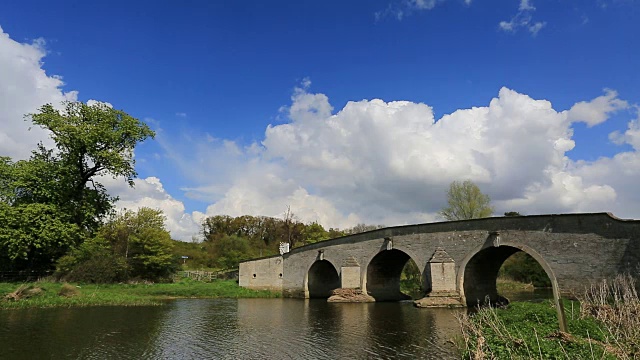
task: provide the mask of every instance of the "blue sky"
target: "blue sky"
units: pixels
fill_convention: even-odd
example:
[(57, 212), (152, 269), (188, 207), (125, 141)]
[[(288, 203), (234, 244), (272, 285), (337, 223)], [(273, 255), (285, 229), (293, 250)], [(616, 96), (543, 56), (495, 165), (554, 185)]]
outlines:
[[(136, 193), (113, 184), (127, 206), (148, 205), (181, 210), (171, 214), (176, 237), (186, 238), (200, 217), (222, 211), (235, 215), (250, 213), (277, 216), (294, 203), (302, 220), (343, 227), (356, 222), (399, 223), (434, 220), (449, 181), (468, 178), (477, 182), (497, 200), (496, 211), (518, 210), (525, 213), (580, 211), (613, 211), (621, 216), (640, 217), (640, 207), (628, 200), (633, 176), (614, 184), (603, 175), (615, 169), (635, 169), (637, 112), (635, 105), (640, 102), (640, 45), (640, 3), (630, 0), (571, 1), (389, 0), (385, 1), (266, 2), (262, 1), (142, 1), (78, 2), (21, 1), (1, 5), (0, 26), (8, 44), (36, 47), (40, 54), (36, 67), (45, 71), (47, 79), (61, 78), (48, 95), (26, 100), (22, 110), (16, 91), (6, 93), (7, 105), (26, 113), (39, 101), (55, 101), (63, 96), (104, 101), (150, 123), (160, 133), (135, 151), (141, 183)], [(456, 120), (450, 131), (426, 130), (416, 142), (404, 141), (406, 134), (420, 133), (421, 121), (436, 121), (463, 108), (491, 108), (492, 99), (516, 110), (469, 114), (470, 120)], [(548, 100), (555, 117), (537, 125), (541, 138), (510, 129), (509, 124), (531, 124), (542, 119), (536, 112)], [(341, 120), (341, 135), (357, 129), (366, 131), (341, 138), (326, 132), (332, 118)], [(463, 141), (467, 151), (445, 150), (466, 135), (484, 139), (481, 145)], [(388, 204), (413, 198), (420, 181), (430, 190), (417, 203)], [(22, 55), (18, 49), (0, 65), (9, 74), (19, 74), (12, 67)], [(5, 136), (19, 138), (18, 120), (7, 115)], [(423, 153), (432, 160), (413, 165), (402, 154)], [(400, 100), (408, 102), (406, 120), (389, 103)], [(370, 158), (377, 150), (365, 141), (367, 136), (389, 150)], [(551, 149), (559, 138), (574, 142), (575, 147)], [(512, 171), (528, 176), (512, 176), (497, 164), (516, 164)], [(364, 101), (363, 108), (350, 115), (348, 103)], [(616, 154), (629, 154), (631, 163), (616, 163)], [(0, 82), (8, 91), (15, 80), (6, 75)], [(432, 152), (433, 136), (437, 136), (441, 157)], [(391, 156), (398, 141), (404, 148), (397, 159)], [(582, 112), (563, 113), (582, 101)], [(0, 150), (19, 157), (7, 144)], [(503, 149), (492, 148), (491, 142), (505, 143)], [(431, 106), (433, 113), (419, 107), (419, 103)], [(260, 188), (272, 180), (279, 186)], [(474, 120), (488, 126), (473, 128)], [(511, 148), (500, 136), (510, 137)], [(344, 175), (349, 180), (330, 182)], [(531, 141), (526, 150), (516, 148)]]

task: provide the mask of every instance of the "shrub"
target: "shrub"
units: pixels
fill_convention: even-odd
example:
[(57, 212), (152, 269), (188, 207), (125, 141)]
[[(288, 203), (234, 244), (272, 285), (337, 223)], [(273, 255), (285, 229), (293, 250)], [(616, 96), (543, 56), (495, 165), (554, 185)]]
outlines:
[(78, 289), (74, 286), (67, 283), (64, 283), (60, 289), (58, 293), (59, 296), (68, 297), (72, 297), (78, 295), (80, 293)]
[(536, 287), (550, 287), (551, 283), (546, 273), (540, 264), (535, 259), (525, 252), (519, 252), (514, 254), (506, 260), (500, 270), (500, 276), (505, 277), (520, 282), (533, 284)]
[(64, 277), (64, 281), (86, 283), (109, 283), (127, 281), (129, 270), (126, 260), (120, 257), (111, 255), (112, 256), (93, 257), (77, 265), (69, 274)]

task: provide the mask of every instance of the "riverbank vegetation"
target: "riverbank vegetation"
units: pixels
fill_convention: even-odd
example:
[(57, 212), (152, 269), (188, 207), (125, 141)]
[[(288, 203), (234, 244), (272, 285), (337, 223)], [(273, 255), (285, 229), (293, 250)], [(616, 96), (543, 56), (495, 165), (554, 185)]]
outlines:
[(471, 315), (461, 315), (459, 319), (462, 331), (462, 338), (459, 344), (464, 359), (499, 359), (503, 358), (520, 359), (540, 358), (571, 359), (634, 359), (640, 357), (640, 303), (634, 279), (630, 276), (620, 276), (612, 281), (593, 286), (577, 301), (564, 301), (569, 333), (558, 332), (557, 314), (552, 302), (536, 303), (513, 303), (504, 308), (484, 308)]
[(73, 284), (54, 282), (37, 282), (24, 284), (6, 283), (0, 283), (0, 309), (39, 308), (60, 307), (99, 306), (126, 306), (157, 305), (164, 304), (167, 300), (179, 298), (273, 298), (280, 297), (280, 293), (267, 291), (258, 291), (239, 287), (234, 280), (222, 280), (205, 283), (186, 279), (175, 283), (101, 284)]

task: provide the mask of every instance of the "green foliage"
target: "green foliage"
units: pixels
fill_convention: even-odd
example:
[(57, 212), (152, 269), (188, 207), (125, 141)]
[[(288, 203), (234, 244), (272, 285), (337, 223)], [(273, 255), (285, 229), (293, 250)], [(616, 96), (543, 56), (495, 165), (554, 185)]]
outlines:
[(449, 221), (474, 219), (488, 217), (492, 215), (493, 209), (490, 203), (490, 199), (488, 195), (482, 193), (479, 187), (470, 180), (466, 180), (463, 182), (455, 181), (451, 183), (447, 195), (447, 199), (448, 205), (439, 212), (442, 217)]
[(58, 185), (54, 194), (58, 201), (72, 217), (72, 221), (81, 228), (91, 232), (98, 227), (103, 216), (110, 210), (114, 199), (110, 198), (102, 185), (95, 181), (94, 177), (98, 175), (109, 175), (113, 177), (124, 177), (132, 187), (135, 175), (133, 153), (135, 145), (149, 137), (153, 137), (154, 133), (147, 125), (121, 111), (113, 109), (103, 104), (88, 105), (81, 102), (66, 102), (64, 111), (58, 111), (49, 104), (42, 106), (37, 113), (28, 116), (34, 124), (50, 131), (58, 151), (54, 153), (41, 147), (34, 154), (33, 160), (55, 165), (55, 183)]
[(213, 244), (213, 254), (216, 259), (216, 264), (218, 268), (226, 269), (233, 268), (237, 268), (239, 263), (244, 260), (250, 259), (252, 255), (250, 251), (249, 243), (247, 239), (242, 237), (225, 235)]
[(120, 282), (127, 280), (129, 267), (125, 259), (121, 257), (111, 254), (101, 256), (95, 256), (88, 259), (75, 265), (72, 270), (65, 278), (66, 281), (81, 283), (92, 283), (99, 284)]
[(38, 113), (29, 116), (34, 124), (51, 131), (53, 139), (62, 159), (71, 164), (77, 172), (75, 176), (77, 181), (86, 182), (94, 175), (107, 174), (116, 177), (125, 177), (130, 184), (136, 175), (134, 168), (133, 150), (136, 144), (156, 134), (146, 125), (122, 111), (113, 109), (104, 104), (87, 105), (81, 102), (67, 102), (64, 111), (58, 111), (49, 104), (42, 106)]
[(204, 238), (204, 242), (215, 242), (226, 236), (235, 236), (241, 238), (247, 239), (253, 248), (264, 253), (277, 253), (278, 245), (281, 242), (289, 242), (292, 247), (303, 245), (307, 242), (305, 231), (308, 225), (299, 222), (290, 212), (285, 219), (279, 219), (270, 217), (245, 215), (234, 218), (226, 215), (218, 215), (205, 218), (202, 225)]
[(330, 239), (330, 233), (324, 229), (324, 227), (316, 222), (314, 222), (305, 226), (302, 232), (303, 239), (305, 244), (309, 244), (314, 243), (325, 240)]
[(463, 350), (463, 358), (529, 359), (533, 358), (556, 359), (590, 359), (594, 358), (603, 359), (616, 359), (615, 355), (607, 350), (601, 343), (606, 340), (607, 329), (605, 325), (592, 318), (569, 318), (568, 323), (570, 335), (559, 333), (556, 311), (551, 302), (543, 303), (511, 303), (507, 309), (484, 308), (470, 317), (462, 316), (461, 321), (463, 337), (466, 341)]
[(425, 288), (424, 290), (422, 283), (422, 276), (419, 268), (413, 260), (409, 259), (403, 268), (400, 278), (400, 291), (415, 298), (423, 297)]
[(19, 269), (28, 268), (32, 270), (38, 270), (47, 269), (53, 260), (64, 254), (68, 248), (79, 241), (80, 233), (76, 225), (68, 222), (65, 214), (60, 212), (58, 207), (54, 205), (37, 203), (12, 206), (5, 203), (0, 203), (0, 258), (0, 270)]
[(66, 255), (60, 258), (57, 264), (57, 272), (59, 276), (71, 281), (93, 283), (103, 283), (123, 281), (132, 278), (155, 280), (165, 279), (175, 272), (180, 265), (173, 253), (173, 243), (168, 232), (164, 227), (164, 216), (160, 210), (145, 208), (141, 208), (137, 211), (125, 211), (112, 217), (100, 230), (96, 237), (85, 242), (73, 249)]
[(161, 210), (146, 208), (140, 208), (136, 212), (126, 211), (112, 217), (100, 230), (98, 234), (98, 239), (108, 244), (113, 254), (124, 258), (131, 269), (130, 276), (134, 278), (159, 279), (168, 276), (176, 270), (174, 257), (172, 251), (173, 243), (168, 232), (164, 226), (165, 218)]
[[(202, 269), (206, 268), (209, 269), (215, 267), (215, 260), (211, 255), (211, 251), (212, 243), (208, 242), (187, 242), (172, 240), (173, 246), (173, 254), (180, 259), (180, 263), (184, 263), (183, 268), (186, 269)], [(180, 257), (186, 256), (188, 257), (185, 261)]]
[(520, 282), (533, 284), (534, 287), (550, 287), (551, 283), (549, 278), (543, 268), (535, 259), (525, 252), (520, 251), (512, 255), (505, 261), (500, 269), (499, 276), (511, 279)]
[(505, 217), (509, 217), (522, 216), (519, 212), (511, 211), (507, 212), (505, 212), (504, 215)]
[(147, 125), (121, 111), (112, 109), (103, 104), (89, 106), (80, 102), (67, 102), (63, 111), (58, 111), (48, 104), (41, 107), (38, 113), (26, 116), (34, 124), (50, 131), (57, 150), (47, 149), (41, 144), (33, 151), (30, 159), (14, 162), (6, 157), (0, 157), (0, 219), (0, 249), (6, 250), (0, 254), (0, 268), (16, 270), (33, 270), (50, 268), (53, 263), (69, 249), (92, 237), (110, 211), (115, 200), (95, 178), (99, 175), (109, 175), (113, 177), (123, 177), (131, 184), (135, 175), (133, 153), (135, 145), (154, 134)]
[(370, 231), (382, 228), (385, 226), (383, 225), (370, 225), (362, 223), (358, 223), (360, 224), (356, 224), (353, 228), (345, 229), (344, 232), (347, 235), (356, 234)]

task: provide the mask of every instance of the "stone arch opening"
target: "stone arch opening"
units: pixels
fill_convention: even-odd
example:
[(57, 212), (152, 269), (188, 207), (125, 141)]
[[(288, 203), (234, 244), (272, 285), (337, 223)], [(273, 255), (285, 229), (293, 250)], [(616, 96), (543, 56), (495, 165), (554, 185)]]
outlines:
[(413, 299), (411, 296), (406, 294), (401, 291), (401, 277), (406, 264), (410, 261), (413, 261), (410, 256), (401, 250), (393, 249), (382, 251), (372, 258), (367, 267), (366, 284), (366, 289), (369, 295), (373, 297), (377, 302), (382, 301), (396, 301)]
[(487, 305), (487, 302), (498, 305), (507, 304), (509, 300), (499, 293), (497, 283), (501, 268), (507, 259), (511, 258), (514, 254), (525, 253), (526, 257), (537, 263), (543, 270), (549, 284), (553, 283), (553, 274), (550, 275), (543, 260), (518, 247), (514, 246), (503, 245), (496, 247), (489, 247), (482, 249), (477, 252), (469, 259), (464, 268), (463, 290), (467, 306)]
[(458, 279), (458, 284), (462, 297), (468, 306), (476, 306), (484, 303), (487, 298), (495, 304), (502, 300), (497, 293), (496, 281), (498, 274), (500, 268), (506, 259), (512, 255), (520, 251), (524, 251), (534, 259), (542, 267), (550, 281), (553, 293), (553, 298), (557, 313), (560, 331), (567, 332), (566, 320), (557, 279), (554, 273), (547, 262), (537, 252), (525, 245), (513, 244), (506, 244), (502, 243), (497, 246), (488, 247), (484, 246), (477, 249), (470, 254), (460, 265), (460, 273)]
[(340, 279), (334, 266), (328, 260), (317, 260), (310, 268), (308, 272), (308, 290), (309, 298), (329, 298), (332, 294), (333, 290), (340, 287)]
[(498, 291), (500, 295), (506, 295), (501, 292), (509, 293), (514, 291), (509, 288), (521, 289), (525, 289), (524, 285), (526, 284), (526, 291), (520, 291), (520, 292), (529, 294), (528, 298), (535, 299), (551, 298), (550, 290), (551, 288), (551, 281), (542, 267), (533, 257), (524, 251), (518, 251), (505, 260), (499, 271), (498, 280)]

